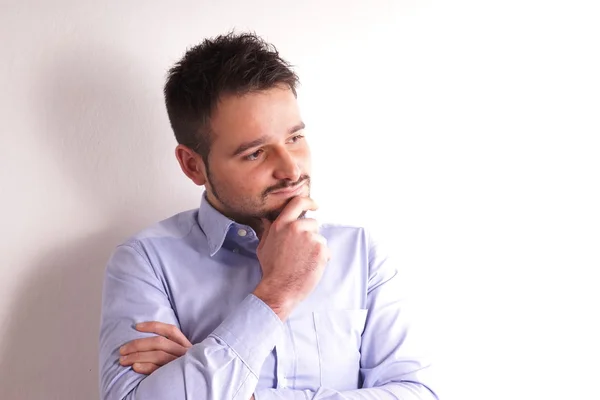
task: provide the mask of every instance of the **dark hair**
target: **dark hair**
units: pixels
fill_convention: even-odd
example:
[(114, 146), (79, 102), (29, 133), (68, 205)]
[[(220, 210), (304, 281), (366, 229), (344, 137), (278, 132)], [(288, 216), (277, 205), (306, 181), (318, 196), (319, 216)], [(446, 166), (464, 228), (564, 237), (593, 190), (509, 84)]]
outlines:
[(286, 61), (281, 58), (275, 47), (253, 33), (244, 33), (238, 34), (230, 33), (205, 40), (200, 44), (189, 49), (181, 60), (170, 69), (164, 91), (166, 106), (170, 122), (177, 141), (199, 153), (207, 164), (213, 137), (210, 126), (210, 118), (220, 98), (225, 95), (242, 95), (249, 92), (269, 89), (281, 84), (288, 85), (295, 95), (298, 78)]

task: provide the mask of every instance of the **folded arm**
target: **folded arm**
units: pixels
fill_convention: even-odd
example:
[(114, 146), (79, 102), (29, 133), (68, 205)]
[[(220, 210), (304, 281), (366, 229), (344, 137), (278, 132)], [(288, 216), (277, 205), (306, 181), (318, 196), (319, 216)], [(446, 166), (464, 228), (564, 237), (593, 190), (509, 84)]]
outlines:
[(194, 400), (250, 399), (256, 387), (260, 370), (264, 361), (273, 348), (282, 330), (282, 322), (271, 309), (255, 296), (250, 295), (204, 340), (188, 349), (185, 355), (163, 366), (147, 376), (136, 372), (130, 367), (119, 365), (119, 348), (132, 340), (152, 336), (134, 329), (136, 323), (147, 321), (158, 321), (179, 326), (165, 289), (140, 248), (129, 246), (119, 246), (111, 258), (106, 271), (103, 295), (100, 340), (100, 364), (101, 396), (103, 400), (160, 400), (168, 398)]

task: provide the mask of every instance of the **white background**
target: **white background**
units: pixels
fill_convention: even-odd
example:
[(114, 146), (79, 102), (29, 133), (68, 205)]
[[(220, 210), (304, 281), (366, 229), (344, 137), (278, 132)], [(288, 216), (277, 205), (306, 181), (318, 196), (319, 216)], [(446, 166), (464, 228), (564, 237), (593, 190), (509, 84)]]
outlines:
[(162, 87), (167, 69), (200, 39), (234, 29), (251, 29), (273, 42), (296, 68), (303, 82), (300, 97), (314, 155), (314, 197), (321, 204), (320, 218), (370, 226), (387, 245), (404, 274), (420, 316), (418, 321), (439, 375), (435, 388), (443, 399), (598, 399), (600, 348), (598, 270), (600, 266), (600, 15), (598, 1), (362, 0), (358, 1), (43, 1), (1, 1), (0, 6), (0, 191), (0, 398), (5, 399), (98, 399), (96, 360), (100, 294), (104, 264), (115, 245), (129, 235), (158, 220), (199, 205), (201, 191), (182, 175), (173, 156), (174, 140), (163, 105)]

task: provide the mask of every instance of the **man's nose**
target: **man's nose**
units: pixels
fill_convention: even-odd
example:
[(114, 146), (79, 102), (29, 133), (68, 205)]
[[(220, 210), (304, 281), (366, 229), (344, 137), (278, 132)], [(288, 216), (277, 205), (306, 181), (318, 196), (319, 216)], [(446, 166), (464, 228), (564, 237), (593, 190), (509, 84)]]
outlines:
[(286, 150), (282, 149), (277, 152), (277, 157), (278, 157), (274, 172), (274, 177), (279, 180), (291, 180), (293, 183), (300, 179), (301, 174), (301, 170), (292, 154)]

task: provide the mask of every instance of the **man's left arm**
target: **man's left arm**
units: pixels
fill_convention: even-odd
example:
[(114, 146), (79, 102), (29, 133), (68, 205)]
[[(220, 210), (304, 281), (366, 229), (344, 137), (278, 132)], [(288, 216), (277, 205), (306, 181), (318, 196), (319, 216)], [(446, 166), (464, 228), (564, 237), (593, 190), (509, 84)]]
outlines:
[[(369, 252), (369, 276), (367, 302), (368, 314), (361, 344), (361, 375), (363, 384), (361, 389), (342, 391), (321, 387), (317, 391), (285, 389), (258, 389), (254, 395), (255, 400), (372, 400), (439, 400), (430, 385), (429, 365), (419, 356), (418, 341), (409, 329), (410, 319), (406, 304), (402, 298), (401, 279), (396, 268), (370, 239)], [(151, 339), (140, 339), (133, 344), (131, 351), (137, 354), (137, 342), (143, 342)], [(156, 364), (164, 364), (155, 359)], [(167, 350), (160, 348), (152, 348), (156, 350)]]
[(420, 357), (417, 343), (419, 338), (413, 337), (410, 328), (410, 319), (406, 304), (403, 299), (398, 270), (377, 245), (369, 238), (369, 277), (367, 301), (368, 314), (361, 345), (361, 376), (363, 380), (362, 390), (339, 391), (321, 387), (317, 391), (284, 389), (268, 389), (256, 390), (255, 400), (297, 399), (311, 400), (437, 400), (438, 398), (431, 387), (429, 365)]

